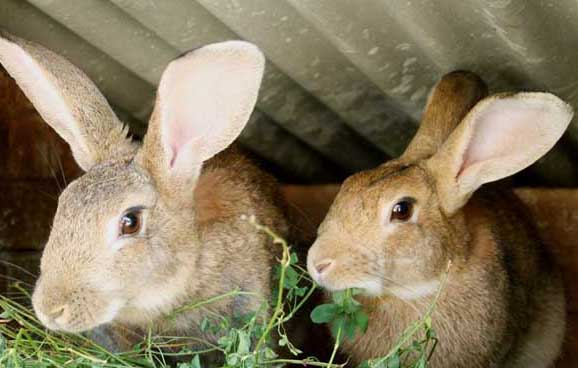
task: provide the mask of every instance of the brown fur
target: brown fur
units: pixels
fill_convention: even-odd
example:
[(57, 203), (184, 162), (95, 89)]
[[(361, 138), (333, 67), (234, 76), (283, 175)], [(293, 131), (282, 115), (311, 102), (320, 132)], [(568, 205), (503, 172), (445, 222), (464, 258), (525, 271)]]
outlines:
[[(87, 296), (89, 285), (105, 275), (108, 282), (114, 281), (123, 298), (129, 300), (114, 320), (130, 330), (144, 330), (150, 326), (161, 334), (199, 336), (198, 324), (205, 318), (218, 314), (231, 315), (259, 309), (264, 297), (269, 298), (270, 282), (270, 270), (276, 250), (268, 237), (254, 228), (242, 215), (254, 215), (266, 225), (285, 235), (287, 229), (274, 180), (260, 171), (235, 149), (230, 149), (208, 161), (204, 168), (196, 190), (195, 209), (187, 209), (177, 212), (167, 207), (162, 197), (152, 194), (154, 185), (148, 175), (144, 175), (135, 163), (118, 163), (94, 169), (72, 184), (63, 193), (54, 224), (55, 229), (68, 228), (72, 231), (53, 232), (42, 259), (41, 275), (35, 294), (35, 308), (40, 311), (47, 311), (67, 300), (86, 300), (89, 304), (79, 303), (73, 307), (71, 321), (78, 321), (78, 325), (67, 326), (71, 330), (84, 330), (97, 326), (99, 321), (90, 320), (100, 312), (95, 290)], [(146, 224), (150, 232), (147, 238), (122, 250), (125, 254), (107, 257), (106, 245), (93, 244), (92, 250), (68, 246), (91, 241), (82, 238), (85, 234), (68, 225), (74, 216), (80, 220), (79, 227), (86, 228), (88, 224), (82, 222), (116, 212), (127, 192), (139, 197), (139, 203), (155, 203)], [(259, 297), (240, 296), (209, 305), (205, 308), (181, 314), (176, 320), (166, 317), (176, 308), (237, 289), (259, 293)], [(176, 293), (170, 301), (149, 309), (137, 299), (135, 305), (129, 301), (144, 293), (150, 293), (151, 297), (162, 299), (164, 293)], [(152, 254), (147, 253), (145, 249), (151, 246), (158, 249)], [(215, 206), (227, 210), (214, 212)], [(224, 198), (218, 197), (218, 193), (228, 193)], [(234, 206), (226, 202), (231, 199), (236, 201)], [(115, 296), (102, 294), (108, 298)]]
[[(261, 171), (231, 144), (247, 122), (255, 103), (265, 63), (264, 57), (255, 46), (238, 41), (209, 45), (187, 54), (171, 63), (163, 75), (148, 133), (142, 146), (126, 138), (126, 132), (98, 90), (82, 72), (61, 57), (37, 45), (0, 33), (0, 60), (46, 120), (70, 145), (75, 157), (86, 173), (68, 186), (61, 194), (51, 233), (41, 260), (41, 272), (32, 298), (35, 311), (42, 322), (51, 329), (78, 332), (113, 323), (111, 348), (126, 348), (151, 326), (155, 333), (203, 338), (199, 325), (204, 318), (219, 315), (234, 317), (252, 312), (267, 313), (263, 306), (270, 296), (272, 265), (279, 250), (269, 237), (249, 222), (250, 215), (282, 236), (287, 236), (288, 228), (275, 180)], [(133, 235), (120, 234), (120, 220), (127, 209), (141, 207), (142, 230)], [(240, 289), (245, 294), (227, 298), (173, 316), (175, 309)], [(209, 340), (215, 341), (216, 336), (206, 335)]]
[(487, 95), (488, 91), (487, 87), (477, 74), (464, 71), (455, 71), (445, 75), (436, 85), (431, 92), (422, 117), (422, 122), (418, 133), (410, 143), (404, 153), (404, 157), (413, 160), (428, 157), (439, 149), (445, 140), (475, 103)]
[[(487, 367), (491, 366), (544, 367), (552, 363), (559, 352), (565, 325), (564, 294), (559, 274), (553, 267), (521, 202), (506, 188), (493, 184), (481, 189), (468, 201), (468, 193), (459, 191), (452, 197), (450, 178), (442, 187), (439, 179), (454, 172), (454, 160), (448, 158), (445, 167), (436, 150), (445, 148), (444, 139), (451, 131), (447, 124), (430, 148), (417, 154), (406, 154), (375, 169), (356, 174), (345, 181), (320, 228), (318, 237), (308, 254), (308, 267), (312, 275), (327, 289), (334, 290), (356, 287), (364, 291), (360, 299), (369, 315), (368, 331), (343, 344), (344, 351), (350, 355), (354, 364), (387, 354), (404, 330), (414, 321), (420, 318), (435, 298), (447, 266), (451, 262), (448, 278), (440, 294), (432, 319), (439, 343), (430, 363), (431, 367)], [(402, 197), (415, 198), (415, 212), (410, 222), (389, 223), (390, 207)], [(435, 103), (464, 103), (451, 98), (451, 94)], [(425, 128), (419, 132), (432, 130), (435, 120), (424, 120)], [(316, 267), (329, 262), (330, 266), (320, 272)], [(452, 145), (458, 145), (460, 141), (453, 132)], [(465, 201), (465, 207), (455, 203)], [(431, 165), (432, 159), (440, 165)]]
[[(74, 157), (79, 165), (86, 170), (94, 163), (107, 161), (112, 157), (131, 157), (138, 148), (127, 139), (127, 130), (113, 112), (111, 107), (96, 86), (80, 70), (63, 58), (49, 50), (0, 31), (0, 61), (22, 89), (44, 120), (50, 121), (53, 129), (69, 143), (72, 139), (78, 143), (71, 146)], [(29, 65), (22, 58), (29, 58), (46, 78), (42, 78), (37, 74), (32, 73)], [(61, 105), (63, 109), (54, 114), (54, 105)], [(73, 127), (66, 124), (70, 120), (75, 120), (79, 123)], [(90, 138), (100, 138), (96, 141)]]
[[(574, 189), (548, 188), (516, 188), (515, 193), (532, 215), (533, 221), (537, 226), (540, 236), (552, 257), (556, 266), (561, 271), (564, 283), (567, 313), (567, 325), (562, 353), (556, 364), (557, 367), (574, 367), (578, 365), (578, 358), (575, 353), (577, 349), (577, 319), (578, 284), (577, 279), (578, 262), (576, 243), (578, 236), (578, 191)], [(283, 185), (281, 190), (286, 201), (301, 218), (302, 223), (308, 225), (301, 227), (303, 233), (302, 237), (306, 239), (315, 239), (317, 228), (324, 218), (340, 187), (336, 184), (315, 186), (303, 185)], [(381, 302), (379, 298), (367, 298), (368, 308)]]

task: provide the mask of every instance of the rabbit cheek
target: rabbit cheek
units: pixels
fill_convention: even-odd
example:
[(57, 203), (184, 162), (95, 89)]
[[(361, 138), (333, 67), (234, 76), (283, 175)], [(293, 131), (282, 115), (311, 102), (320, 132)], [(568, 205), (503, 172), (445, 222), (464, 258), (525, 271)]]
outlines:
[(107, 280), (101, 280), (96, 284), (104, 290), (118, 291), (128, 299), (132, 298), (137, 291), (146, 286), (155, 269), (155, 262), (147, 244), (141, 241), (133, 241), (126, 244), (114, 254), (108, 267), (110, 268)]
[(395, 237), (386, 251), (386, 259), (390, 259), (383, 270), (385, 282), (385, 292), (405, 300), (410, 300), (429, 295), (435, 292), (439, 285), (440, 267), (438, 267), (443, 254), (438, 246), (436, 240), (425, 237), (420, 228), (414, 225), (413, 228), (399, 233)]

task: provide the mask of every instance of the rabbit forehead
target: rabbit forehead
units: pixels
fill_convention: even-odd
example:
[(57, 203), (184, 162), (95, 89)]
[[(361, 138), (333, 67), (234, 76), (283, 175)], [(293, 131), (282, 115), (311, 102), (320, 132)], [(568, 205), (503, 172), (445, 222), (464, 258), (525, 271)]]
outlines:
[(65, 206), (74, 207), (73, 204), (77, 204), (83, 206), (90, 206), (93, 204), (97, 204), (101, 205), (124, 196), (129, 196), (133, 191), (141, 189), (146, 189), (152, 185), (152, 180), (145, 172), (141, 170), (133, 163), (113, 163), (105, 165), (100, 165), (90, 170), (67, 187), (63, 192), (59, 199), (59, 206)]
[[(324, 279), (325, 286), (335, 289), (358, 287), (364, 289), (372, 295), (378, 295), (385, 292), (394, 293), (385, 278), (394, 283), (425, 286), (423, 293), (431, 291), (428, 281), (437, 277), (441, 259), (444, 255), (439, 245), (437, 232), (445, 232), (438, 220), (440, 213), (431, 177), (427, 171), (418, 164), (411, 164), (396, 159), (375, 169), (357, 174), (349, 178), (342, 188), (319, 231), (319, 236), (309, 252), (312, 264), (327, 259), (334, 261), (332, 270)], [(401, 223), (391, 221), (391, 212), (394, 204), (407, 197), (415, 199), (412, 221)]]
[(344, 225), (350, 225), (355, 229), (362, 223), (374, 224), (375, 220), (380, 220), (381, 211), (391, 202), (406, 197), (413, 197), (418, 198), (428, 197), (432, 189), (426, 174), (419, 166), (393, 160), (375, 169), (366, 171), (353, 175), (345, 181), (329, 213), (328, 219), (337, 219)]
[[(151, 179), (133, 164), (123, 163), (114, 163), (95, 167), (69, 185), (60, 196), (57, 212), (54, 221), (51, 239), (56, 232), (63, 231), (70, 237), (94, 237), (95, 241), (101, 234), (91, 232), (104, 230), (92, 226), (104, 226), (103, 221), (109, 220), (112, 216), (116, 216), (130, 206), (151, 206), (156, 196)], [(79, 224), (85, 228), (78, 228)]]

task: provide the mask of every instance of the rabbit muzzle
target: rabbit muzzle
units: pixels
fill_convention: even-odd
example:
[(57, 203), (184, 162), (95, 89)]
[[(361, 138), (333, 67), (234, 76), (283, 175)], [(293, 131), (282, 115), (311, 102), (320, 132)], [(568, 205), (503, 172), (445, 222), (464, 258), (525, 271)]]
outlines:
[(123, 305), (121, 300), (108, 297), (96, 291), (84, 286), (75, 287), (71, 285), (56, 285), (49, 282), (44, 282), (41, 277), (36, 286), (32, 297), (33, 307), (37, 317), (44, 326), (51, 330), (75, 333), (87, 331), (113, 320)]
[(312, 246), (308, 252), (307, 263), (307, 269), (314, 281), (322, 287), (330, 291), (337, 291), (349, 288), (358, 288), (363, 290), (369, 294), (380, 294), (382, 289), (382, 283), (380, 278), (363, 272), (364, 268), (359, 265), (367, 262), (360, 255), (354, 256), (348, 256), (347, 248), (340, 247), (334, 242), (328, 242), (320, 237)]

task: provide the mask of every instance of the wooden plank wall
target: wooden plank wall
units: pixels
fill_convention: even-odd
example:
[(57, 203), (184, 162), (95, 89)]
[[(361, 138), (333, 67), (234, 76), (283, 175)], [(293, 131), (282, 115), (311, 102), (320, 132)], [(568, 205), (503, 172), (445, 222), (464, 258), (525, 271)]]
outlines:
[(15, 279), (31, 282), (31, 278), (9, 264), (13, 262), (36, 274), (38, 256), (49, 233), (60, 190), (64, 185), (78, 175), (80, 171), (73, 160), (69, 148), (43, 120), (6, 72), (0, 67), (0, 288), (5, 289), (5, 285)]

